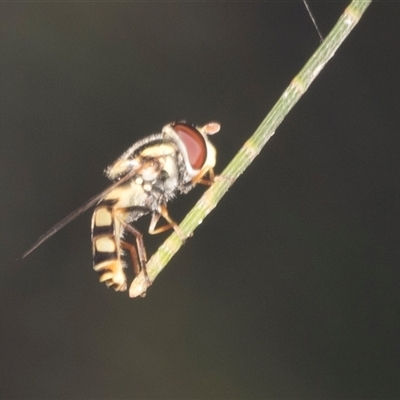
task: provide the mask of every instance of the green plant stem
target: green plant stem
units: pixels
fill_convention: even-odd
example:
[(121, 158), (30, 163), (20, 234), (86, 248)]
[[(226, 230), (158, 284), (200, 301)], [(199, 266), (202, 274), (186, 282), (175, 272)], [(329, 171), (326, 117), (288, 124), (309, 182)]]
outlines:
[[(251, 163), (274, 133), (285, 117), (298, 101), (334, 54), (341, 44), (358, 22), (372, 0), (353, 0), (344, 12), (332, 30), (296, 77), (291, 82), (278, 101), (250, 138), (245, 142), (243, 146), (221, 174), (214, 184), (206, 191), (194, 207), (187, 215), (179, 226), (185, 238), (190, 237), (195, 229), (214, 208), (229, 188)], [(181, 237), (174, 232), (166, 240), (148, 262), (147, 267), (148, 276), (152, 282), (183, 244)], [(143, 274), (135, 279), (130, 288), (130, 296), (135, 297), (144, 293), (148, 285)]]

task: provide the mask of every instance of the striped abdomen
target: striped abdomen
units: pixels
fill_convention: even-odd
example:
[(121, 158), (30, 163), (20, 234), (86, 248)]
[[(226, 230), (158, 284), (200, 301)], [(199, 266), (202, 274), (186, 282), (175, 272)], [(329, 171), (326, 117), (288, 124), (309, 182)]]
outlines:
[(124, 266), (121, 260), (120, 239), (120, 232), (121, 228), (120, 223), (115, 216), (115, 211), (114, 207), (118, 200), (114, 199), (105, 199), (100, 202), (94, 211), (92, 219), (92, 236), (93, 258), (93, 269), (98, 272), (100, 276), (100, 282), (104, 282), (108, 287), (112, 287), (117, 291), (124, 291), (127, 287), (125, 274), (123, 270)]

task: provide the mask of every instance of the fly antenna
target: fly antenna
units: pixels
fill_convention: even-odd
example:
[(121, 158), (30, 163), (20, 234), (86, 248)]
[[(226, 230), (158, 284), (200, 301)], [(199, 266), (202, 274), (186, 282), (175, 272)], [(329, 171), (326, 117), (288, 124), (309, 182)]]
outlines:
[(307, 0), (303, 0), (303, 2), (310, 17), (316, 30), (319, 36), (321, 44), (322, 43), (324, 39), (319, 29), (315, 19), (311, 11), (307, 2)]

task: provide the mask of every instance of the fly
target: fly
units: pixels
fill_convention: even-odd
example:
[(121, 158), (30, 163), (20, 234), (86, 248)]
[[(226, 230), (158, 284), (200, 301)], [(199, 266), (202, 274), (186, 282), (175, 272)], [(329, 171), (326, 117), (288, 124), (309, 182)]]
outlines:
[[(207, 137), (220, 131), (220, 123), (211, 122), (201, 127), (197, 127), (184, 121), (180, 121), (165, 125), (160, 133), (153, 134), (135, 143), (104, 171), (113, 184), (66, 217), (39, 238), (35, 244), (23, 254), (23, 259), (44, 242), (74, 219), (93, 206), (95, 207), (92, 219), (91, 232), (93, 263), (94, 270), (98, 272), (100, 281), (117, 291), (124, 291), (128, 288), (125, 272), (124, 250), (129, 255), (135, 276), (142, 271), (151, 285), (146, 270), (147, 258), (142, 233), (134, 226), (134, 222), (144, 215), (151, 214), (151, 220), (148, 231), (151, 234), (157, 234), (172, 228), (181, 236), (178, 225), (169, 215), (166, 204), (177, 195), (187, 193), (198, 183), (211, 184), (214, 179), (214, 169), (216, 162), (216, 150)], [(134, 235), (136, 242), (136, 246), (125, 239), (125, 232)], [(167, 223), (157, 228), (157, 223), (162, 216)]]

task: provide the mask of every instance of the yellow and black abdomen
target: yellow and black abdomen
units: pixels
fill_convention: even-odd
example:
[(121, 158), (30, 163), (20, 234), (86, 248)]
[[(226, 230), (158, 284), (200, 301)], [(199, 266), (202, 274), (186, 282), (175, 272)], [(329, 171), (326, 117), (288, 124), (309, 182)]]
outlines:
[(123, 271), (124, 266), (121, 261), (121, 253), (119, 243), (119, 223), (115, 217), (114, 206), (118, 203), (118, 199), (104, 199), (99, 203), (94, 211), (92, 219), (92, 237), (93, 259), (93, 269), (98, 272), (100, 276), (100, 282), (104, 282), (108, 287), (112, 287), (118, 291), (123, 291), (127, 289), (125, 273)]
[(141, 185), (136, 182), (139, 178), (135, 177), (127, 185), (116, 188), (97, 204), (92, 217), (92, 238), (93, 268), (100, 274), (100, 282), (104, 282), (109, 287), (111, 287), (117, 291), (123, 291), (127, 289), (126, 278), (124, 270), (125, 265), (122, 259), (122, 248), (125, 243), (122, 239), (128, 221), (130, 222), (151, 211), (146, 205), (149, 199), (149, 194), (144, 191)]

